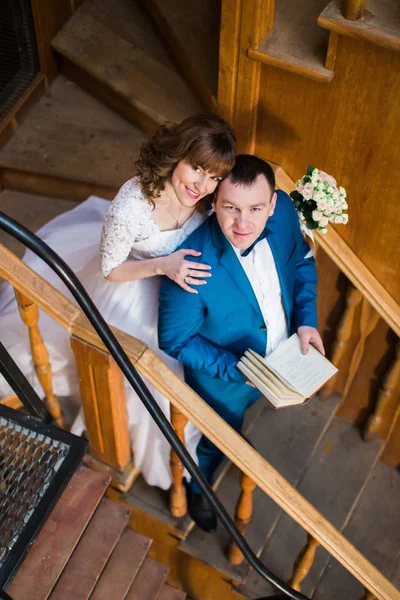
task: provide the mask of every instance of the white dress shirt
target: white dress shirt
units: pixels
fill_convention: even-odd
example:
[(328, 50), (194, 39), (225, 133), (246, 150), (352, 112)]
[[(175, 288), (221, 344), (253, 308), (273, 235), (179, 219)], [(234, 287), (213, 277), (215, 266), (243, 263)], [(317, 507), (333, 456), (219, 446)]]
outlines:
[(233, 248), (248, 278), (260, 307), (267, 329), (267, 338), (266, 355), (270, 354), (278, 345), (283, 340), (288, 338), (288, 330), (278, 275), (274, 259), (267, 239), (260, 240), (250, 253), (245, 257), (241, 256), (241, 250), (234, 247)]

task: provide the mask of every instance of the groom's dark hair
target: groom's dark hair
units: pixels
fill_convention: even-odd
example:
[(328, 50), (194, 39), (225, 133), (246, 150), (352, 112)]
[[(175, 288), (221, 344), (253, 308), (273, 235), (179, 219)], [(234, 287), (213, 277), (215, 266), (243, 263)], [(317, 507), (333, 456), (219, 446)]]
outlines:
[(236, 158), (234, 166), (228, 177), (231, 183), (244, 186), (252, 186), (260, 175), (264, 176), (270, 185), (272, 192), (275, 190), (275, 178), (274, 171), (268, 163), (262, 159), (254, 155), (244, 154), (238, 154)]

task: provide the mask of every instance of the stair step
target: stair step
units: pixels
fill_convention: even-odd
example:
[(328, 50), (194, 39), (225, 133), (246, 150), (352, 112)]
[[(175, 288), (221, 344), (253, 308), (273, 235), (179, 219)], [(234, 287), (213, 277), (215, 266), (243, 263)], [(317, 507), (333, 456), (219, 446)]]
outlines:
[(127, 595), (125, 600), (157, 600), (166, 578), (168, 574), (169, 568), (149, 558), (146, 558)]
[(329, 32), (320, 28), (317, 23), (318, 17), (326, 6), (327, 0), (281, 0), (275, 3), (275, 29), (263, 42), (258, 50), (249, 52), (249, 56), (267, 64), (306, 76), (321, 82), (329, 83), (332, 79), (334, 74), (331, 70), (325, 68), (325, 64), (329, 38)]
[[(392, 580), (396, 586), (394, 574), (400, 554), (400, 528), (398, 524), (398, 518), (400, 502), (400, 473), (382, 462), (378, 462), (375, 467), (358, 503), (350, 519), (343, 532), (347, 539), (388, 578)], [(331, 559), (313, 594), (313, 600), (322, 600), (328, 597), (350, 600), (362, 597), (363, 589), (360, 583), (339, 563), (335, 560)]]
[(7, 588), (7, 592), (14, 598), (21, 600), (32, 600), (34, 589), (36, 598), (40, 600), (48, 597), (58, 578), (68, 561), (93, 514), (102, 498), (111, 479), (84, 467), (79, 467), (64, 491), (37, 538), (17, 572), (15, 577)]
[(176, 589), (172, 587), (167, 584), (165, 584), (161, 590), (161, 591), (158, 597), (158, 600), (185, 600), (187, 596), (185, 592)]
[(89, 600), (103, 600), (107, 598), (114, 600), (124, 600), (134, 580), (146, 557), (148, 550), (151, 545), (151, 540), (128, 529), (123, 533), (108, 562), (94, 591)]
[(157, 125), (167, 121), (179, 122), (187, 117), (201, 110), (201, 106), (180, 75), (149, 55), (140, 48), (115, 32), (108, 26), (96, 18), (96, 12), (91, 4), (84, 3), (75, 13), (53, 40), (52, 46), (66, 61), (65, 66), (69, 75), (74, 77), (82, 85), (87, 87), (129, 119), (135, 122), (147, 132), (151, 132)]
[(78, 600), (85, 600), (89, 598), (100, 576), (102, 571), (128, 522), (131, 512), (124, 507), (104, 497), (99, 507), (92, 518), (85, 532), (56, 585), (51, 595), (51, 600), (70, 600), (74, 598)]
[[(296, 406), (289, 409), (275, 410), (265, 401), (263, 414), (255, 419), (252, 426), (248, 426), (247, 436), (258, 452), (292, 484), (296, 485), (300, 479), (317, 444), (333, 417), (339, 401), (339, 397), (332, 397), (325, 402), (316, 397), (304, 406)], [(231, 577), (237, 582), (243, 582), (251, 569), (246, 561), (237, 567), (228, 562), (227, 553), (230, 541), (230, 537), (223, 526), (219, 524), (217, 531), (212, 537), (196, 527), (180, 547), (184, 551), (219, 569), (222, 573)], [(245, 537), (252, 549), (258, 554), (264, 547), (268, 533), (282, 513), (281, 509), (257, 487), (253, 494), (253, 518), (247, 529)], [(240, 472), (233, 464), (221, 483), (217, 495), (233, 518), (235, 506), (240, 493), (239, 480)]]
[(398, 0), (368, 0), (363, 18), (355, 21), (348, 20), (342, 14), (341, 0), (332, 0), (323, 11), (318, 20), (319, 25), (324, 28), (342, 35), (358, 38), (389, 49), (397, 51), (400, 49), (399, 8)]
[[(30, 229), (35, 232), (46, 223), (60, 214), (75, 207), (78, 203), (63, 199), (24, 193), (12, 190), (3, 190), (0, 194), (0, 210), (9, 216), (18, 221)], [(1, 230), (0, 233), (0, 243), (12, 251), (21, 259), (25, 250), (24, 245)]]
[(157, 25), (159, 32), (165, 39), (175, 58), (186, 76), (210, 110), (215, 110), (217, 103), (218, 76), (219, 66), (219, 39), (221, 3), (214, 0), (187, 0), (183, 2), (179, 0), (146, 0), (145, 4), (151, 17)]
[[(338, 529), (342, 530), (377, 460), (381, 443), (377, 441), (366, 444), (362, 439), (357, 429), (352, 425), (335, 417), (321, 441), (297, 487), (298, 491)], [(296, 558), (306, 543), (306, 534), (303, 528), (295, 523), (287, 514), (283, 514), (269, 537), (260, 557), (272, 572), (287, 582), (290, 578)], [(310, 595), (330, 556), (324, 548), (318, 548), (310, 572), (302, 583), (302, 591), (306, 596)], [(257, 575), (252, 572), (246, 582), (246, 589), (250, 589), (255, 595), (261, 596), (270, 592), (270, 587)]]
[(91, 12), (90, 14), (120, 37), (125, 39), (132, 44), (145, 52), (145, 54), (162, 63), (171, 70), (176, 70), (176, 66), (164, 42), (161, 38), (157, 30), (142, 4), (141, 0), (85, 0), (85, 9)]
[(79, 87), (62, 76), (58, 76), (40, 100), (31, 110), (9, 141), (0, 151), (0, 167), (3, 177), (3, 186), (51, 196), (66, 198), (84, 199), (92, 193), (111, 199), (119, 187), (128, 179), (132, 177), (133, 162), (138, 156), (139, 150), (146, 137), (141, 131), (112, 111)]

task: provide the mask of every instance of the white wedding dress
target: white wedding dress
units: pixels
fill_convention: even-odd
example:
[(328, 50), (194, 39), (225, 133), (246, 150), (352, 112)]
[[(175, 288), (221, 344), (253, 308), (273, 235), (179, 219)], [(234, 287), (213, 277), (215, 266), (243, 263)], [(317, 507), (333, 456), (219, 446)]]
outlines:
[[(129, 257), (139, 260), (171, 254), (206, 217), (197, 212), (179, 229), (161, 232), (151, 216), (152, 208), (143, 195), (135, 177), (124, 184), (112, 203), (97, 197), (91, 197), (72, 210), (57, 217), (36, 233), (69, 264), (83, 284), (107, 322), (143, 341), (183, 378), (183, 366), (158, 349), (157, 335), (158, 295), (161, 280), (158, 276), (130, 282), (111, 282), (104, 278), (111, 270), (121, 264)], [(168, 443), (133, 390), (126, 383), (128, 422), (135, 463), (149, 484), (168, 489), (171, 483)], [(44, 396), (33, 367), (26, 326), (22, 323), (11, 286), (4, 284), (0, 289), (0, 339), (40, 395)], [(68, 333), (49, 317), (41, 312), (39, 327), (49, 352), (53, 373), (53, 388), (57, 396), (69, 396), (79, 393), (76, 370)], [(23, 260), (65, 295), (72, 298), (65, 286), (46, 264), (28, 250)], [(201, 433), (189, 422), (185, 429), (186, 445), (193, 458)], [(145, 379), (147, 385), (165, 414), (169, 417), (169, 402)], [(73, 425), (72, 432), (79, 435), (86, 428), (81, 410)], [(0, 397), (12, 394), (10, 388), (0, 374)]]

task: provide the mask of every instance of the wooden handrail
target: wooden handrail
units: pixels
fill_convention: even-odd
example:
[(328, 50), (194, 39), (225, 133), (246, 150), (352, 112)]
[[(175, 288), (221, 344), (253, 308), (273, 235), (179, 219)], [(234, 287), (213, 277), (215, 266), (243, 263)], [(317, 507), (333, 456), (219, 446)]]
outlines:
[[(146, 345), (116, 328), (112, 328), (133, 364), (178, 410), (190, 420), (243, 472), (249, 477), (310, 535), (350, 572), (367, 589), (380, 600), (400, 600), (400, 592), (325, 518), (317, 510), (237, 433), (154, 353)], [(43, 310), (74, 335), (92, 344), (97, 348), (104, 349), (103, 344), (80, 309), (10, 252), (0, 244), (0, 276), (10, 282), (14, 288), (27, 295)]]
[[(323, 235), (315, 231), (315, 238), (317, 243), (333, 261), (352, 284), (357, 288), (376, 311), (395, 333), (400, 337), (400, 306), (371, 272), (357, 256), (334, 229), (330, 228), (327, 234)], [(275, 172), (277, 187), (288, 193), (295, 189), (295, 184), (282, 168), (277, 165), (270, 163)]]

